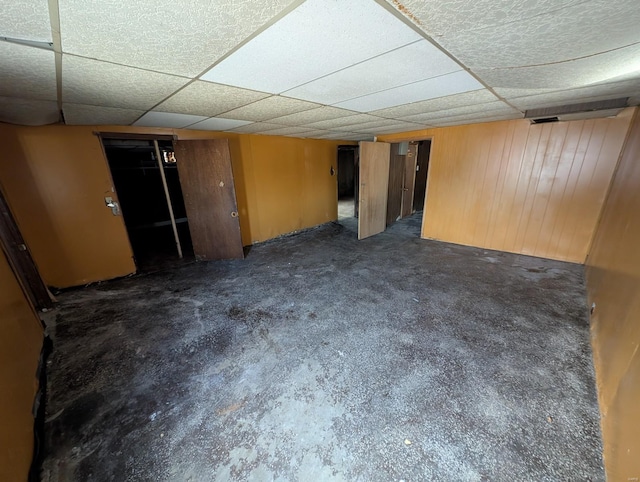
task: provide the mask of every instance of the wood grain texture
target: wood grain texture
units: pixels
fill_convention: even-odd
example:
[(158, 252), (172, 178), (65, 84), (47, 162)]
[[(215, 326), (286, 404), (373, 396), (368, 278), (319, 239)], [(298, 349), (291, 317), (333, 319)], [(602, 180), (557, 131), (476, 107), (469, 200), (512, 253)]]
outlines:
[(450, 242), (573, 262), (584, 263), (590, 244), (634, 109), (627, 109), (615, 118), (610, 118), (532, 125), (526, 119), (450, 127), (378, 137), (383, 141), (406, 139), (431, 138), (432, 144), (422, 236)]
[(359, 157), (359, 206), (358, 229), (358, 238), (363, 239), (385, 231), (386, 225), (387, 199), (389, 175), (390, 144), (374, 142), (359, 142)]
[(32, 408), (38, 385), (36, 375), (43, 338), (43, 330), (40, 322), (23, 292), (4, 254), (0, 250), (0, 284), (2, 291), (0, 298), (0, 414), (2, 425), (0, 432), (0, 481), (26, 481), (33, 454), (34, 438), (34, 423)]
[(399, 144), (391, 144), (390, 149), (389, 176), (387, 195), (387, 206), (386, 225), (388, 226), (396, 221), (401, 217), (403, 194), (403, 181), (405, 165), (405, 155), (399, 155)]
[(40, 275), (29, 250), (21, 234), (2, 191), (0, 188), (0, 245), (22, 285), (23, 290), (32, 303), (33, 307), (39, 310), (52, 308), (53, 304), (50, 297), (47, 289)]
[[(416, 186), (416, 177), (417, 157), (418, 147), (417, 143), (411, 143), (408, 148), (408, 152), (404, 159), (403, 189), (402, 198), (401, 217), (403, 218), (412, 214), (414, 210), (413, 208), (414, 194)], [(425, 188), (426, 186), (426, 175), (425, 177)]]
[(589, 303), (595, 303), (596, 307), (592, 317), (592, 340), (601, 413), (604, 444), (604, 458), (608, 480), (618, 481), (636, 480), (640, 475), (640, 382), (640, 312), (640, 112), (636, 112), (602, 215), (587, 262), (586, 275)]
[(175, 149), (178, 169), (195, 256), (200, 260), (235, 259), (244, 257), (241, 238), (229, 145), (226, 139), (175, 141)]

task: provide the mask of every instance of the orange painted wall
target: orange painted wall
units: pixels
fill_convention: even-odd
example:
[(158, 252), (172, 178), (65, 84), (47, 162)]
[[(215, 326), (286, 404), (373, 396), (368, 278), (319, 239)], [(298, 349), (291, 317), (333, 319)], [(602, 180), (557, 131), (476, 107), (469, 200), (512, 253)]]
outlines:
[(590, 244), (634, 109), (627, 109), (615, 118), (598, 119), (533, 125), (527, 120), (504, 121), (424, 130), (378, 137), (379, 141), (391, 142), (431, 138), (432, 144), (422, 236), (455, 243), (567, 261), (584, 263)]
[(597, 303), (592, 319), (592, 340), (602, 421), (604, 444), (604, 457), (608, 480), (615, 481), (640, 480), (640, 116), (638, 111), (635, 116), (587, 262), (586, 274), (589, 303)]
[(26, 480), (32, 458), (34, 439), (34, 420), (32, 414), (32, 408), (38, 385), (36, 374), (39, 356), (42, 345), (43, 333), (40, 322), (31, 307), (11, 269), (4, 253), (0, 250), (0, 285), (2, 292), (0, 299), (0, 417), (1, 421), (0, 438), (0, 480), (8, 482)]
[(104, 203), (104, 196), (114, 196), (108, 166), (95, 131), (171, 135), (184, 139), (229, 138), (243, 242), (246, 246), (283, 234), (337, 219), (337, 181), (330, 171), (336, 164), (337, 141), (318, 140), (186, 130), (113, 126), (69, 126), (21, 127), (0, 124), (0, 139), (5, 147), (4, 155), (0, 157), (0, 179), (21, 230), (46, 283), (58, 287), (68, 287), (125, 275), (135, 271), (131, 250), (122, 217), (113, 216)]

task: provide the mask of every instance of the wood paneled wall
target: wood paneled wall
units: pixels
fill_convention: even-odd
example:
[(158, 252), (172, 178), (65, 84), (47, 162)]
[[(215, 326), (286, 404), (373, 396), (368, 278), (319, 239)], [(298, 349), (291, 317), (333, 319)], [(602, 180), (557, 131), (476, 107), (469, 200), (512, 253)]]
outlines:
[(122, 216), (114, 216), (105, 205), (104, 196), (114, 197), (108, 165), (95, 131), (155, 135), (175, 135), (179, 140), (225, 138), (229, 139), (243, 245), (249, 245), (287, 233), (337, 219), (337, 181), (331, 170), (336, 168), (337, 146), (346, 142), (176, 129), (117, 126), (63, 126), (24, 127), (0, 124), (0, 139), (4, 148), (0, 161), (0, 179), (19, 226), (46, 283), (58, 287), (68, 287), (126, 275), (135, 271), (130, 245)]
[(32, 408), (38, 385), (36, 374), (43, 337), (42, 326), (20, 286), (2, 250), (0, 250), (0, 286), (2, 290), (0, 297), (0, 418), (1, 422), (0, 435), (0, 480), (8, 482), (26, 481), (32, 457), (34, 442), (34, 419), (32, 413)]
[(504, 121), (433, 129), (378, 137), (379, 141), (394, 142), (402, 140), (432, 139), (422, 236), (455, 243), (580, 263), (584, 262), (634, 109), (627, 109), (614, 118), (599, 119), (531, 125), (527, 120)]
[(639, 480), (640, 476), (640, 111), (635, 116), (601, 219), (587, 262), (586, 276), (589, 302), (596, 304), (592, 319), (592, 339), (601, 412), (604, 443), (604, 457), (608, 480), (615, 481)]

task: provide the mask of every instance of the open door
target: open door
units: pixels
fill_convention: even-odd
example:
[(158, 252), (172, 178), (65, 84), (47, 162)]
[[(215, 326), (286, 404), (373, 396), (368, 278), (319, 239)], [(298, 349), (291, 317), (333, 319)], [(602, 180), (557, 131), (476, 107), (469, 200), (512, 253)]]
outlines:
[(0, 191), (0, 247), (5, 254), (24, 291), (34, 308), (38, 310), (44, 310), (52, 308), (53, 304), (48, 291), (40, 275), (22, 236), (1, 190)]
[(379, 142), (359, 142), (359, 205), (358, 228), (358, 239), (363, 239), (384, 231), (386, 227), (386, 222), (388, 191), (390, 156), (390, 144)]
[(193, 140), (175, 141), (174, 145), (179, 175), (194, 252), (196, 260), (212, 260), (244, 258), (239, 221), (230, 153), (227, 139), (211, 139), (209, 140)]
[(401, 213), (402, 218), (409, 216), (414, 212), (413, 205), (415, 185), (418, 147), (418, 143), (413, 142), (409, 144), (407, 154), (405, 158), (405, 169), (403, 183), (402, 208)]

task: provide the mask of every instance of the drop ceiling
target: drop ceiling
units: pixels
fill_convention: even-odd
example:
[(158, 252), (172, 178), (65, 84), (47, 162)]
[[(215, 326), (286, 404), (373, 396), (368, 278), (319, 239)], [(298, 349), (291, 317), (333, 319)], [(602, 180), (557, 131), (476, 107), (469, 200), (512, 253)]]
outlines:
[(26, 125), (39, 125), (61, 122), (71, 125), (126, 125), (196, 129), (347, 140), (368, 139), (379, 134), (486, 121), (522, 118), (525, 110), (628, 96), (630, 106), (640, 103), (640, 2), (634, 0), (479, 0), (472, 1), (412, 0), (273, 0), (138, 0), (130, 3), (119, 0), (24, 0), (16, 2), (5, 1), (0, 16), (0, 121)]

